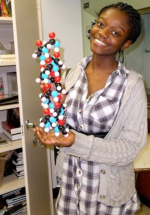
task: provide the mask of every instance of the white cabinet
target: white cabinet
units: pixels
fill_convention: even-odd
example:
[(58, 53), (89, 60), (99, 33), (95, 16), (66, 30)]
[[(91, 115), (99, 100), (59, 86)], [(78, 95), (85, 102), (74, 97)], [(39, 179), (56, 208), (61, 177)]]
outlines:
[(26, 127), (26, 121), (29, 120), (30, 122), (38, 124), (39, 123), (39, 119), (42, 115), (42, 109), (40, 106), (40, 101), (38, 95), (40, 91), (39, 86), (35, 83), (35, 79), (39, 76), (39, 70), (38, 65), (32, 58), (32, 54), (36, 48), (35, 43), (36, 40), (41, 38), (42, 33), (41, 32), (40, 5), (40, 1), (34, 0), (12, 0), (12, 19), (5, 21), (5, 18), (2, 22), (12, 22), (12, 30), (15, 46), (16, 65), (8, 62), (8, 65), (0, 65), (0, 75), (2, 71), (5, 77), (7, 71), (15, 68), (17, 73), (17, 77), (19, 100), (19, 104), (15, 104), (7, 106), (0, 106), (0, 112), (2, 113), (2, 117), (0, 117), (0, 121), (5, 118), (6, 110), (10, 108), (19, 107), (20, 111), (20, 115), (22, 131), (22, 140), (15, 141), (7, 147), (0, 148), (0, 152), (18, 148), (22, 147), (23, 149), (25, 176), (24, 178), (18, 179), (13, 175), (6, 177), (0, 190), (0, 194), (13, 190), (17, 188), (25, 186), (26, 190), (27, 202), (27, 214), (30, 215), (54, 215), (53, 208), (52, 183), (51, 178), (50, 150), (47, 150), (47, 148), (42, 149), (38, 146), (34, 147), (32, 142), (33, 136), (33, 130)]

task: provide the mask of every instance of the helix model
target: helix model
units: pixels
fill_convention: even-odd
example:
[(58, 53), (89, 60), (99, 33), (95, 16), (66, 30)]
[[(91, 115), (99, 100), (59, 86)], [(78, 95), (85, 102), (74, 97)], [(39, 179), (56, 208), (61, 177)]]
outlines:
[[(43, 108), (43, 112), (44, 116), (40, 119), (40, 123), (39, 126), (44, 129), (45, 132), (51, 132), (49, 131), (55, 132), (55, 136), (59, 137), (58, 136), (62, 133), (66, 138), (68, 136), (69, 128), (67, 127), (65, 119), (66, 105), (65, 103), (61, 103), (62, 95), (66, 93), (65, 89), (63, 89), (61, 77), (61, 70), (65, 69), (66, 67), (63, 62), (60, 58), (60, 51), (59, 53), (60, 42), (55, 39), (55, 35), (56, 36), (54, 32), (50, 32), (49, 35), (49, 41), (46, 41), (42, 42), (41, 40), (37, 40), (36, 43), (37, 49), (32, 55), (33, 58), (39, 58), (40, 62), (40, 76), (36, 80), (37, 83), (41, 85), (42, 93), (38, 94), (41, 100), (41, 104)], [(53, 54), (51, 54), (52, 48), (53, 50)]]

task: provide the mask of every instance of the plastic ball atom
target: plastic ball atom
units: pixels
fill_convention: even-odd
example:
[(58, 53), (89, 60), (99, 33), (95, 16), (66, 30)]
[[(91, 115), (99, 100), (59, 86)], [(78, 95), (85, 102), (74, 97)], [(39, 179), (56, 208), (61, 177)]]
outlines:
[[(69, 132), (69, 128), (67, 127), (65, 117), (66, 109), (66, 105), (65, 103), (61, 104), (62, 94), (66, 94), (66, 90), (62, 88), (61, 79), (61, 70), (65, 69), (66, 67), (63, 62), (60, 58), (60, 43), (59, 41), (55, 39), (56, 35), (53, 31), (48, 34), (49, 38), (49, 41), (45, 41), (39, 40), (36, 41), (37, 50), (32, 54), (32, 58), (39, 58), (40, 62), (40, 67), (39, 65), (40, 72), (40, 76), (36, 79), (36, 83), (41, 84), (42, 84), (43, 88), (43, 92), (39, 94), (39, 98), (41, 99), (41, 105), (43, 108), (43, 112), (44, 116), (38, 121), (40, 121), (39, 126), (44, 129), (45, 132), (48, 132), (53, 129), (57, 138), (60, 134), (60, 132), (66, 137), (67, 137)], [(51, 53), (52, 48), (55, 49)]]

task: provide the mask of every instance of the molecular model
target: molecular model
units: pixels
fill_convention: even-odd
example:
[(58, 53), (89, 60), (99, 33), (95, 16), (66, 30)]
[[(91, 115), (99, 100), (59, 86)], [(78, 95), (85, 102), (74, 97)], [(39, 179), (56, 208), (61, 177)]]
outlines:
[[(40, 127), (44, 129), (45, 132), (48, 132), (53, 129), (54, 133), (55, 131), (55, 136), (59, 136), (61, 131), (66, 138), (68, 135), (69, 129), (66, 125), (65, 118), (66, 105), (64, 102), (62, 105), (61, 100), (62, 96), (61, 95), (66, 93), (66, 92), (62, 87), (61, 79), (60, 72), (61, 74), (61, 69), (65, 69), (65, 66), (61, 60), (59, 59), (60, 55), (59, 49), (60, 45), (59, 41), (55, 40), (55, 36), (56, 36), (54, 32), (50, 32), (52, 33), (49, 33), (49, 41), (42, 42), (41, 40), (37, 40), (36, 42), (37, 50), (33, 53), (32, 57), (35, 58), (39, 57), (40, 61), (40, 77), (36, 79), (36, 82), (40, 84), (42, 87), (42, 93), (38, 94), (41, 100), (43, 109), (44, 117), (40, 119)], [(52, 48), (54, 49), (53, 55), (51, 57), (50, 53)]]

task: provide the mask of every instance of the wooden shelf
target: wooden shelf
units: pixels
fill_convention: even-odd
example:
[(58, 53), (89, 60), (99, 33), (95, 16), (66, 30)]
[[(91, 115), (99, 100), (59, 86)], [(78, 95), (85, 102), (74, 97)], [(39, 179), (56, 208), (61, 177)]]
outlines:
[(0, 63), (0, 67), (5, 66), (15, 66), (16, 64), (16, 62), (13, 62), (9, 61), (11, 62), (6, 62)]
[(3, 194), (19, 188), (21, 188), (25, 186), (25, 181), (24, 177), (22, 178), (17, 178), (15, 174), (11, 174), (13, 175), (10, 175), (6, 177), (3, 178), (2, 183), (2, 187), (0, 189), (0, 195), (1, 195)]
[(10, 23), (14, 20), (13, 19), (12, 17), (0, 17), (0, 22), (3, 23), (8, 23), (6, 22)]
[(4, 105), (0, 106), (0, 111), (9, 109), (18, 108), (19, 107), (19, 103), (15, 103), (17, 104)]
[(22, 147), (22, 140), (21, 139), (19, 140), (11, 141), (6, 135), (2, 134), (1, 134), (10, 144), (4, 146), (0, 146), (0, 153), (8, 151), (17, 149)]

